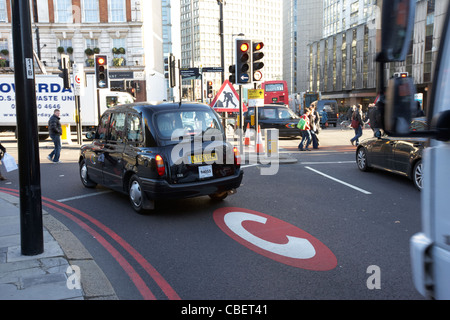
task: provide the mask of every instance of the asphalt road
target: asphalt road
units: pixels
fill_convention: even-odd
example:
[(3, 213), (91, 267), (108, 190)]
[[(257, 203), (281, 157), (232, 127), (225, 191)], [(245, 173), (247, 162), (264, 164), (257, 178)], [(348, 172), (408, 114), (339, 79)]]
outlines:
[[(409, 238), (420, 229), (420, 194), (408, 179), (379, 171), (361, 172), (356, 167), (354, 149), (348, 141), (352, 136), (350, 131), (327, 129), (321, 133), (321, 149), (308, 152), (296, 152), (297, 140), (281, 139), (280, 146), (298, 161), (293, 164), (280, 165), (275, 175), (261, 175), (264, 167), (251, 165), (245, 168), (244, 180), (237, 193), (218, 203), (206, 197), (182, 200), (158, 202), (156, 211), (149, 215), (138, 215), (130, 207), (127, 197), (99, 186), (95, 189), (85, 189), (79, 180), (76, 149), (62, 148), (62, 164), (54, 165), (46, 160), (49, 142), (41, 144), (40, 155), (41, 160), (42, 194), (46, 203), (53, 199), (54, 209), (44, 208), (68, 227), (83, 243), (109, 278), (120, 299), (197, 300), (276, 300), (330, 299), (349, 300), (422, 299), (413, 287), (410, 268)], [(317, 261), (310, 266), (292, 265), (292, 259), (283, 259), (269, 250), (261, 250), (252, 244), (262, 240), (260, 247), (267, 246), (271, 243), (286, 244), (286, 235), (297, 235), (308, 240), (316, 249)], [(267, 225), (246, 220), (246, 228), (258, 237), (243, 241), (220, 223), (220, 211), (237, 212), (236, 217), (267, 217)], [(9, 182), (1, 182), (1, 187), (19, 189), (17, 172), (8, 174)], [(14, 156), (15, 142), (3, 143)], [(325, 263), (330, 270), (317, 270)]]

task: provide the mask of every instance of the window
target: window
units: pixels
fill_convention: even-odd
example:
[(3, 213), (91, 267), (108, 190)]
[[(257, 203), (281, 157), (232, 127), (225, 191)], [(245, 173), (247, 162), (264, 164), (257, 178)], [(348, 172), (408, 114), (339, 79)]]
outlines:
[(207, 130), (212, 129), (220, 130), (216, 132), (221, 132), (220, 122), (216, 116), (212, 111), (175, 111), (173, 112), (166, 112), (157, 114), (155, 120), (156, 127), (159, 134), (165, 139), (170, 139), (173, 137), (180, 137), (186, 135), (195, 135), (204, 134)]
[(91, 23), (95, 23), (99, 22), (99, 1), (97, 0), (83, 0), (83, 22)]
[(59, 46), (64, 48), (65, 52), (67, 52), (67, 48), (72, 47), (72, 40), (70, 39), (63, 39), (59, 40)]
[(260, 115), (261, 120), (264, 119), (278, 119), (276, 109), (274, 108), (261, 108), (262, 112), (261, 117)]
[(130, 115), (127, 119), (127, 137), (128, 141), (133, 142), (139, 142), (143, 140), (142, 130), (141, 125), (141, 119), (136, 115)]
[(58, 23), (73, 23), (72, 10), (72, 1), (70, 0), (54, 0), (55, 16), (55, 22)]
[(109, 3), (109, 22), (126, 22), (126, 13), (125, 0), (110, 0)]
[(437, 81), (435, 85), (436, 95), (435, 93), (434, 113), (442, 112), (449, 109), (450, 101), (450, 90), (448, 89), (450, 86), (450, 48), (450, 23), (447, 27), (446, 37), (444, 41), (443, 46), (441, 50), (443, 50), (441, 57), (440, 66), (435, 71), (439, 73)]
[(6, 0), (0, 0), (0, 22), (7, 22), (7, 13)]
[(86, 48), (88, 48), (93, 49), (98, 47), (98, 39), (86, 39)]
[(112, 43), (113, 51), (113, 65), (116, 66), (125, 66), (126, 64), (126, 38), (116, 38), (118, 39), (113, 39)]
[(298, 119), (299, 118), (291, 109), (287, 108), (279, 108), (278, 111), (278, 115), (279, 119), (286, 120), (294, 119)]
[(124, 113), (113, 113), (111, 117), (110, 134), (108, 141), (114, 141), (121, 142), (124, 140), (125, 130), (125, 124), (126, 114)]
[(97, 130), (97, 135), (98, 139), (106, 139), (107, 137), (107, 133), (109, 124), (110, 114), (104, 114), (101, 119), (100, 125), (99, 126)]

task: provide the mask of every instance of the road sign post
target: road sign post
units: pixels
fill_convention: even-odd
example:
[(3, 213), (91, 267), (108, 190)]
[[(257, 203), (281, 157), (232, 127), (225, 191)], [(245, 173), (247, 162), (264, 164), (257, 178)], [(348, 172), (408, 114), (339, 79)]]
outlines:
[[(250, 89), (252, 90), (248, 90), (248, 106), (254, 106), (255, 108), (255, 129), (256, 133), (258, 129), (258, 124), (259, 120), (258, 115), (258, 107), (260, 106), (264, 106), (264, 90), (260, 89)], [(255, 139), (257, 138), (256, 136)]]
[(75, 113), (77, 132), (77, 143), (80, 144), (82, 143), (82, 128), (81, 117), (80, 96), (84, 95), (86, 83), (85, 78), (84, 68), (82, 64), (74, 64), (73, 67), (74, 79), (73, 83), (74, 83), (75, 107)]

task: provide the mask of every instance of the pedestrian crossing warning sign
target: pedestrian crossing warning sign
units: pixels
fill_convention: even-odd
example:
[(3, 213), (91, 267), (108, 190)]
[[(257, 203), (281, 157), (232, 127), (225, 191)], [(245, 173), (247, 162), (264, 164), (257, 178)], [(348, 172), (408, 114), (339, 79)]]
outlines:
[(226, 80), (225, 81), (213, 100), (210, 105), (216, 112), (239, 112), (239, 97), (236, 91), (232, 85), (230, 81)]

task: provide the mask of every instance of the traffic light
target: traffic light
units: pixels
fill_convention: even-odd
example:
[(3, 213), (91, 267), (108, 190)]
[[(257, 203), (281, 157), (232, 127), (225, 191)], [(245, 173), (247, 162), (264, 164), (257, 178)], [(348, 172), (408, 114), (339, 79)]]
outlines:
[(207, 81), (207, 96), (208, 98), (212, 98), (213, 96), (213, 82), (211, 81)]
[(175, 56), (172, 54), (171, 53), (167, 59), (166, 57), (164, 61), (165, 63), (165, 71), (168, 73), (164, 75), (169, 81), (169, 87), (172, 88), (176, 86), (176, 81), (175, 62)]
[(236, 39), (236, 69), (235, 84), (248, 84), (252, 82), (251, 73), (252, 75), (252, 41), (250, 40)]
[(252, 54), (252, 64), (253, 70), (252, 77), (253, 75), (252, 81), (260, 81), (262, 78), (262, 73), (260, 70), (264, 67), (264, 63), (260, 60), (264, 58), (264, 53), (262, 52), (263, 46), (264, 48), (264, 43), (260, 41), (253, 41), (252, 46), (253, 51)]
[(96, 85), (97, 89), (102, 89), (107, 88), (109, 87), (108, 66), (107, 56), (105, 55), (95, 55), (95, 65)]
[(63, 71), (58, 75), (63, 79), (63, 83), (64, 89), (69, 89), (71, 88), (70, 75), (70, 59), (69, 55), (62, 54), (61, 57), (59, 69), (59, 70)]
[(236, 84), (236, 65), (230, 65), (229, 68), (229, 74), (230, 72), (229, 79), (230, 83), (234, 84), (235, 82)]

